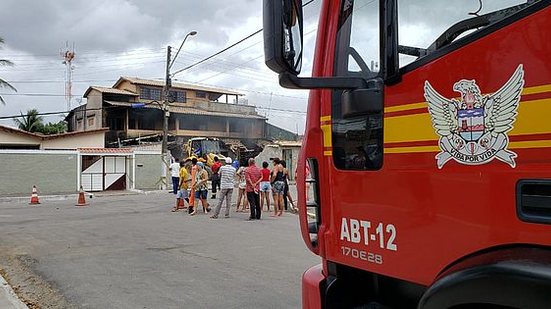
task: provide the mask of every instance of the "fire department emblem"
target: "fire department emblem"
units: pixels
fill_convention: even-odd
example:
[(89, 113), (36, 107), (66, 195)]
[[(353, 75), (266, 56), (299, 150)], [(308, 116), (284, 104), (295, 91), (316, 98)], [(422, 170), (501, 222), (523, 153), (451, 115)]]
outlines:
[(524, 83), (524, 73), (522, 63), (517, 68), (511, 77), (499, 90), (492, 94), (483, 95), (475, 81), (462, 79), (454, 84), (453, 90), (461, 94), (459, 99), (448, 99), (437, 92), (428, 81), (425, 81), (424, 95), (428, 103), (428, 109), (431, 116), (434, 129), (440, 137), (439, 144), (441, 152), (435, 156), (439, 170), (451, 159), (463, 164), (472, 165), (486, 164), (496, 158), (514, 168), (517, 154), (507, 149), (509, 142), (507, 134), (513, 127), (517, 114), (520, 98)]

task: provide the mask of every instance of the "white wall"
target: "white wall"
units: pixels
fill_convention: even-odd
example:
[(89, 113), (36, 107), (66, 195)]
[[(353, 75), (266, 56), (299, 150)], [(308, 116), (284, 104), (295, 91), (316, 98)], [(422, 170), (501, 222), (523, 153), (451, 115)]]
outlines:
[(96, 132), (85, 134), (71, 135), (63, 136), (56, 138), (51, 138), (45, 139), (42, 143), (41, 149), (49, 150), (50, 149), (66, 149), (89, 148), (103, 148), (105, 144), (105, 131)]
[(4, 144), (25, 145), (39, 145), (41, 141), (39, 137), (37, 137), (20, 133), (8, 132), (4, 131), (0, 129), (0, 144)]

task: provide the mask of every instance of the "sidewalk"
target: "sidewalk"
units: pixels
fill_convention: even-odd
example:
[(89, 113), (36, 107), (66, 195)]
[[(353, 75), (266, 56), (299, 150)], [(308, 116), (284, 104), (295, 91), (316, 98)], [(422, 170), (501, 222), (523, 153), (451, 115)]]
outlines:
[(4, 279), (0, 274), (0, 308), (5, 309), (29, 309), (17, 296), (11, 287)]
[[(162, 193), (166, 190), (158, 190), (146, 191), (138, 190), (133, 189), (133, 190), (110, 191), (92, 192), (85, 192), (86, 199), (114, 196), (134, 195), (141, 194), (151, 194)], [(72, 200), (77, 200), (79, 193), (60, 194), (44, 195), (39, 195), (40, 201), (53, 201)], [(19, 203), (26, 202), (30, 201), (30, 196), (8, 196), (6, 197), (0, 197), (0, 203), (10, 203), (8, 202)]]

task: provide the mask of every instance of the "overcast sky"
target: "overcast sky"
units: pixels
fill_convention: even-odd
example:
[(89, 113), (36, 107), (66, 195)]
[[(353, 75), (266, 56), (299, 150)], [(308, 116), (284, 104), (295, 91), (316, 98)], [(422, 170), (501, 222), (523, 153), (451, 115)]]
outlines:
[[(6, 105), (0, 105), (0, 116), (16, 115), (31, 108), (36, 108), (41, 112), (65, 111), (67, 107), (64, 95), (65, 67), (59, 54), (66, 42), (75, 47), (76, 56), (73, 62), (73, 95), (72, 108), (77, 106), (89, 85), (112, 86), (119, 76), (135, 76), (144, 78), (161, 79), (164, 75), (167, 44), (177, 48), (187, 33), (193, 30), (199, 32), (195, 37), (189, 37), (172, 70), (177, 70), (204, 58), (262, 28), (262, 0), (236, 0), (230, 1), (208, 0), (199, 1), (183, 0), (165, 0), (161, 1), (145, 0), (2, 0), (0, 15), (0, 35), (5, 41), (0, 58), (12, 60), (16, 66), (9, 68), (0, 68), (0, 76), (18, 89), (17, 93), (11, 93), (4, 89), (0, 89)], [(258, 112), (269, 117), (269, 122), (295, 132), (304, 130), (308, 91), (288, 90), (279, 87), (276, 74), (267, 69), (263, 62), (262, 32), (234, 48), (207, 62), (175, 76), (177, 80), (212, 86), (225, 87), (243, 92), (249, 104), (261, 107)], [(312, 47), (321, 0), (317, 0), (306, 10), (305, 41)], [(306, 50), (304, 74), (310, 74), (313, 49)], [(47, 121), (58, 121), (61, 117), (48, 117)], [(12, 121), (3, 120), (3, 124), (13, 125)], [(28, 94), (47, 94), (33, 96)]]
[[(143, 78), (163, 79), (167, 44), (177, 48), (187, 33), (194, 30), (199, 34), (188, 39), (173, 68), (174, 71), (196, 62), (251, 34), (262, 27), (262, 0), (235, 0), (231, 1), (209, 0), (196, 1), (182, 0), (2, 0), (0, 15), (0, 36), (5, 40), (0, 59), (11, 59), (16, 65), (10, 68), (0, 67), (0, 76), (16, 87), (16, 94), (0, 88), (7, 105), (0, 105), (0, 116), (15, 115), (35, 107), (41, 112), (65, 111), (64, 86), (65, 67), (59, 54), (66, 42), (75, 47), (76, 55), (73, 64), (73, 107), (85, 102), (81, 97), (90, 85), (111, 86), (121, 76), (135, 76)], [(245, 94), (249, 104), (259, 107), (258, 112), (268, 117), (270, 123), (302, 133), (304, 129), (308, 91), (283, 89), (278, 85), (277, 76), (264, 65), (262, 35), (259, 34), (215, 58), (176, 76), (177, 80), (237, 90)], [(478, 0), (459, 0), (454, 7), (446, 1), (434, 0), (421, 1), (411, 0), (399, 0), (399, 43), (426, 48), (447, 28), (457, 21), (471, 17), (468, 13), (478, 10)], [(303, 75), (310, 75), (315, 36), (321, 0), (315, 0), (305, 11), (305, 40)], [(373, 58), (366, 50), (374, 47), (367, 44), (378, 41), (365, 36), (373, 36), (374, 31), (367, 31), (370, 24), (358, 25), (358, 49), (367, 62)], [(376, 0), (357, 0), (354, 9), (358, 24), (361, 14), (368, 18), (376, 12)], [(521, 2), (525, 0), (485, 0), (481, 14)], [(59, 121), (61, 117), (48, 117), (46, 121)], [(1, 122), (14, 125), (12, 121)]]

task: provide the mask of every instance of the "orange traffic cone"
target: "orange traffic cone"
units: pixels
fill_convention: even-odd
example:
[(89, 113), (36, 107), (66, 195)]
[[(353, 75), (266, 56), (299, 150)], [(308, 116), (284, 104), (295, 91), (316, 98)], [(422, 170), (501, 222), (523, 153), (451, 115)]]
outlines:
[(32, 205), (40, 204), (37, 190), (36, 185), (33, 185), (32, 191), (31, 200), (29, 204)]
[(76, 206), (86, 206), (88, 205), (85, 200), (85, 197), (83, 187), (81, 186), (79, 191), (79, 195), (78, 200)]

